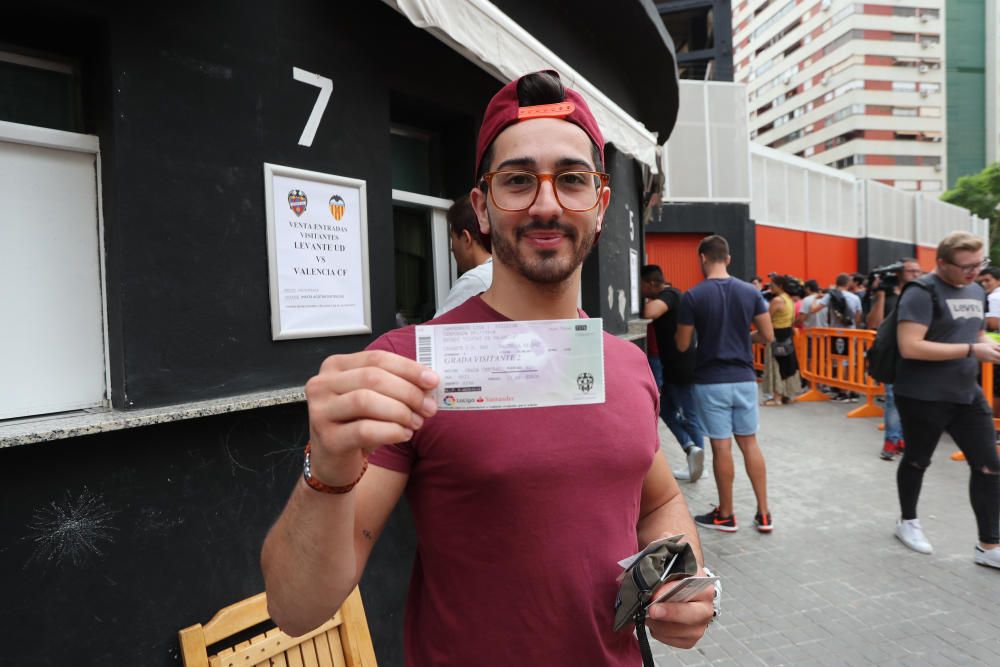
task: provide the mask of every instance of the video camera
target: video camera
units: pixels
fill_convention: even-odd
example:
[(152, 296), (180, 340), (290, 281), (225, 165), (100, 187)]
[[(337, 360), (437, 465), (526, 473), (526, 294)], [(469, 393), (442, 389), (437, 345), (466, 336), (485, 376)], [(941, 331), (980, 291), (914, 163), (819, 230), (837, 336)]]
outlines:
[(771, 285), (780, 278), (783, 282), (785, 293), (792, 297), (800, 297), (804, 296), (804, 288), (803, 284), (799, 279), (789, 275), (781, 275), (775, 272), (767, 274), (770, 281), (760, 292), (766, 301), (771, 301), (776, 295), (771, 289)]
[[(761, 294), (764, 299), (769, 302), (774, 298), (775, 294), (771, 290), (771, 282), (766, 283), (761, 290)], [(769, 281), (773, 282), (774, 278), (779, 275), (775, 272), (771, 272), (767, 274)]]
[(888, 292), (893, 290), (900, 285), (899, 278), (904, 266), (903, 261), (898, 261), (894, 263), (873, 269), (868, 275), (865, 284), (866, 288), (871, 288), (877, 276), (879, 279), (879, 285), (877, 289)]

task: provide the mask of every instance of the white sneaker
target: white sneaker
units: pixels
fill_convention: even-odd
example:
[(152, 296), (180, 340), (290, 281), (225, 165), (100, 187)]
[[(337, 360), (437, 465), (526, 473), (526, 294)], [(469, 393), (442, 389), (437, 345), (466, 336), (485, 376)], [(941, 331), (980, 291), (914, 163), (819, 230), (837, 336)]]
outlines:
[(698, 480), (703, 475), (704, 455), (704, 448), (694, 445), (688, 449), (687, 455), (687, 459), (689, 474), (689, 479), (692, 483)]
[[(924, 535), (918, 518), (912, 520), (898, 520), (895, 529), (895, 536), (906, 546), (912, 550), (920, 553), (929, 554), (933, 554), (933, 548)], [(1000, 559), (1000, 553), (996, 556)]]
[(1000, 569), (1000, 547), (987, 550), (982, 549), (978, 544), (975, 546), (974, 557), (975, 563), (986, 566)]
[(685, 481), (690, 480), (690, 474), (688, 470), (681, 469), (677, 469), (672, 471), (674, 478), (678, 480)]

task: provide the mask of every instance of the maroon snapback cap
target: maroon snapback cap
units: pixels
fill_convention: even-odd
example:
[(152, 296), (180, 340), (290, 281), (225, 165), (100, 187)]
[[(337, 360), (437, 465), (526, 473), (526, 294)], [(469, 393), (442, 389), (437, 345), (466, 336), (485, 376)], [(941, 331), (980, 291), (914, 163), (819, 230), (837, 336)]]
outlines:
[[(479, 133), (476, 150), (476, 160), (474, 177), (478, 177), (482, 159), (489, 146), (504, 129), (517, 122), (538, 118), (559, 118), (575, 124), (585, 131), (594, 145), (598, 148), (602, 163), (604, 162), (604, 139), (597, 122), (583, 98), (576, 91), (564, 86), (565, 95), (563, 101), (557, 103), (526, 107), (520, 107), (517, 90), (521, 77), (505, 85), (491, 100), (487, 106)], [(559, 77), (555, 70), (541, 70), (544, 72)]]

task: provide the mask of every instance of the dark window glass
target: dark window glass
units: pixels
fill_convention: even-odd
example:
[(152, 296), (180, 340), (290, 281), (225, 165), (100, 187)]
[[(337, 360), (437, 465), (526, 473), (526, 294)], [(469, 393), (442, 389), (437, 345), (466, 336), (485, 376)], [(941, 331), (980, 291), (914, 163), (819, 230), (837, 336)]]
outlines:
[(435, 301), (430, 210), (402, 205), (393, 205), (393, 216), (395, 251), (395, 275), (397, 318), (399, 324), (417, 324), (431, 319), (436, 309)]
[(392, 185), (394, 189), (423, 194), (430, 194), (430, 173), (431, 167), (429, 139), (415, 134), (401, 134), (394, 131), (391, 135), (392, 165)]
[(82, 132), (77, 105), (76, 78), (71, 71), (57, 66), (52, 69), (27, 65), (34, 59), (22, 59), (0, 52), (0, 120), (67, 131)]

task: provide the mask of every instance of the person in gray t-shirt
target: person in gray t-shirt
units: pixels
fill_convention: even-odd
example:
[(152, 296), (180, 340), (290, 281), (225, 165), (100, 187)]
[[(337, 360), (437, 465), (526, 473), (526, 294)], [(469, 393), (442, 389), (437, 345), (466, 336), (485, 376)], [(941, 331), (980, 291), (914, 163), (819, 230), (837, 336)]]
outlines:
[(899, 323), (914, 322), (927, 328), (922, 340), (943, 343), (961, 343), (966, 345), (966, 354), (961, 358), (927, 360), (918, 358), (902, 358), (898, 364), (894, 386), (896, 394), (926, 401), (943, 401), (966, 404), (972, 402), (981, 392), (976, 380), (979, 367), (977, 359), (969, 355), (969, 346), (979, 340), (984, 321), (984, 291), (975, 283), (958, 287), (943, 281), (935, 272), (919, 280), (936, 291), (939, 304), (938, 312), (935, 317), (931, 293), (923, 289), (908, 289), (897, 305)]
[(1000, 345), (987, 339), (984, 332), (984, 291), (974, 281), (985, 262), (982, 240), (966, 232), (952, 232), (938, 245), (936, 270), (905, 289), (899, 299), (897, 340), (901, 359), (897, 364), (894, 391), (906, 444), (896, 477), (902, 516), (896, 526), (896, 536), (908, 547), (921, 553), (932, 553), (932, 547), (923, 533), (916, 512), (923, 477), (942, 432), (948, 432), (965, 455), (970, 467), (969, 495), (977, 522), (979, 541), (974, 550), (975, 563), (1000, 569), (1000, 458), (997, 453), (992, 413), (977, 382), (978, 361), (997, 363), (1000, 358)]

